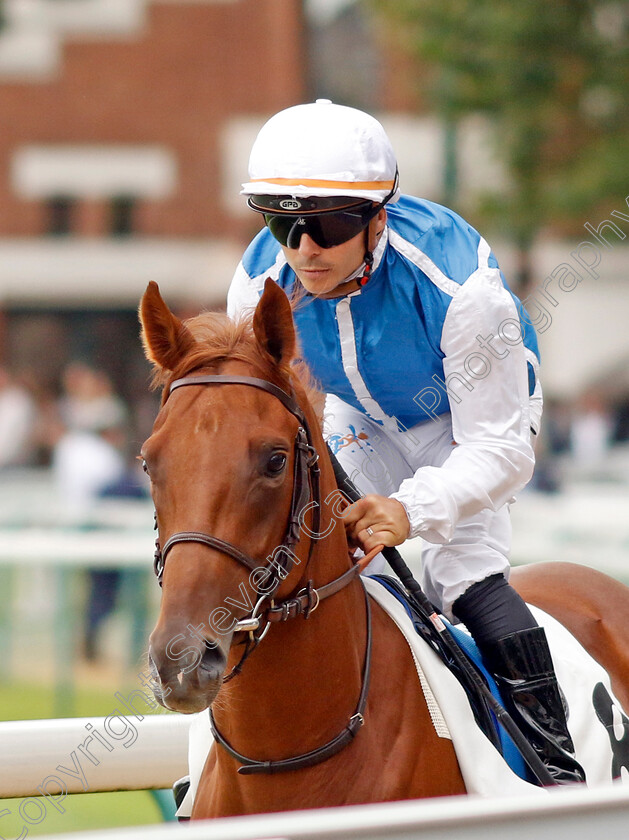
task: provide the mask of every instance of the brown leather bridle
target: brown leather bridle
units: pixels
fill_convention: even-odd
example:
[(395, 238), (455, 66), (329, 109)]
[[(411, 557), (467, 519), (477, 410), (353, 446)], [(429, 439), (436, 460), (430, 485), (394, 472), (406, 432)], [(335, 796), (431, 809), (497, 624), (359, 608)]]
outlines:
[[(300, 424), (296, 434), (292, 498), (286, 533), (280, 547), (273, 556), (282, 558), (279, 562), (280, 573), (275, 573), (274, 585), (265, 588), (265, 593), (270, 597), (279, 584), (288, 574), (294, 562), (293, 548), (299, 542), (302, 523), (300, 517), (310, 497), (313, 520), (310, 532), (316, 536), (320, 526), (320, 503), (318, 454), (313, 446), (311, 432), (306, 417), (294, 397), (268, 381), (256, 377), (217, 375), (195, 375), (178, 379), (172, 382), (169, 389), (169, 395), (177, 388), (188, 386), (230, 384), (253, 386), (275, 396), (297, 418)], [(154, 562), (155, 572), (161, 585), (166, 558), (173, 546), (183, 542), (198, 542), (214, 548), (231, 557), (252, 571), (262, 567), (261, 562), (251, 557), (229, 542), (199, 531), (182, 531), (171, 535), (161, 549), (157, 541)]]
[[(168, 395), (182, 386), (233, 384), (256, 387), (276, 397), (299, 422), (294, 445), (295, 449), (292, 499), (286, 532), (281, 546), (272, 556), (282, 558), (270, 574), (274, 576), (270, 590), (261, 597), (250, 616), (236, 623), (234, 632), (249, 631), (250, 640), (241, 659), (224, 681), (238, 673), (244, 661), (267, 632), (271, 622), (284, 621), (302, 614), (306, 619), (316, 609), (321, 600), (336, 593), (358, 576), (359, 567), (355, 565), (336, 579), (315, 590), (311, 582), (292, 598), (275, 605), (272, 595), (294, 565), (293, 549), (299, 541), (302, 523), (301, 516), (305, 508), (312, 509), (312, 521), (308, 530), (310, 539), (309, 560), (316, 540), (319, 536), (321, 506), (318, 458), (307, 419), (294, 397), (270, 382), (256, 377), (223, 375), (192, 375), (172, 381)], [(370, 680), (371, 646), (371, 620), (369, 599), (365, 590), (367, 630), (367, 639), (360, 694), (357, 706), (346, 727), (333, 739), (321, 747), (304, 754), (277, 761), (262, 761), (244, 756), (233, 748), (216, 727), (211, 708), (209, 712), (211, 727), (215, 740), (242, 764), (238, 771), (242, 774), (283, 772), (313, 766), (336, 754), (353, 739), (364, 723), (364, 714)], [(200, 543), (226, 554), (250, 570), (267, 568), (231, 543), (201, 531), (182, 531), (171, 535), (161, 549), (159, 537), (155, 544), (154, 570), (161, 585), (167, 555), (174, 545), (186, 542)], [(261, 616), (260, 604), (269, 599), (270, 605)], [(262, 617), (266, 622), (261, 632), (256, 635)]]

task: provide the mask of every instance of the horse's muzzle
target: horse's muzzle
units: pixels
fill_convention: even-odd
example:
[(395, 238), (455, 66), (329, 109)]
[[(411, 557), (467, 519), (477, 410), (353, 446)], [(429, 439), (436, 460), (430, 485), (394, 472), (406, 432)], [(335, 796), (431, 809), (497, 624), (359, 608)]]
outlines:
[(186, 713), (196, 713), (208, 708), (214, 700), (221, 687), (231, 638), (222, 638), (217, 641), (187, 636), (185, 646), (181, 645), (182, 634), (169, 638), (164, 644), (157, 630), (151, 635), (148, 657), (154, 696), (161, 705), (170, 710)]

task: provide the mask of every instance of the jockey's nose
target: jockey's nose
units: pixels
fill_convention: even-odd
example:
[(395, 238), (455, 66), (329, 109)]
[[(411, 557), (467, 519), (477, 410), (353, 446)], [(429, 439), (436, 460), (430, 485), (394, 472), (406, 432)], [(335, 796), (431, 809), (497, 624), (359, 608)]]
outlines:
[(307, 233), (303, 233), (300, 238), (298, 249), (297, 249), (300, 254), (307, 257), (320, 253), (322, 249)]

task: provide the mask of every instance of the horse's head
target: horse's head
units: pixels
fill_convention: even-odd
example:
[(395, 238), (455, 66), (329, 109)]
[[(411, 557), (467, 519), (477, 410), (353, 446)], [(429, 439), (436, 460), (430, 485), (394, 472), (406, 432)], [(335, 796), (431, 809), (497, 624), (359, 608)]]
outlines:
[(222, 683), (233, 639), (244, 642), (255, 628), (255, 606), (269, 595), (293, 592), (303, 576), (312, 539), (298, 539), (300, 527), (313, 526), (311, 433), (321, 445), (319, 426), (293, 367), (296, 345), (291, 308), (283, 290), (269, 280), (252, 319), (235, 324), (223, 315), (207, 313), (182, 324), (168, 309), (154, 283), (150, 284), (140, 304), (144, 348), (164, 389), (161, 410), (141, 453), (150, 479), (159, 532), (157, 567), (164, 586), (160, 616), (150, 639), (149, 655), (157, 699), (166, 707), (185, 712), (200, 711), (212, 703)]

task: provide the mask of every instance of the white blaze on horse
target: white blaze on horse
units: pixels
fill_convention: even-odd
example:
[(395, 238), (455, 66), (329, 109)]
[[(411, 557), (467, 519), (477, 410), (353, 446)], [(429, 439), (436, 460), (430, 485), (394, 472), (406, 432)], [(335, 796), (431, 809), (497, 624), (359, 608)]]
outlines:
[[(204, 763), (192, 814), (198, 818), (459, 794), (475, 789), (473, 774), (450, 737), (434, 723), (433, 697), (426, 699), (408, 641), (383, 606), (387, 597), (371, 598), (350, 557), (340, 514), (339, 494), (314, 405), (318, 401), (301, 366), (295, 364), (296, 343), (290, 303), (281, 289), (269, 281), (252, 318), (237, 324), (217, 313), (205, 313), (184, 324), (169, 311), (154, 283), (146, 290), (140, 309), (145, 349), (163, 393), (161, 409), (142, 453), (151, 482), (160, 536), (156, 564), (164, 588), (159, 619), (151, 636), (149, 654), (157, 699), (167, 708), (191, 714), (211, 708), (217, 739)], [(514, 571), (513, 582), (526, 599), (559, 619), (610, 674), (599, 709), (591, 713), (600, 723), (599, 743), (606, 743), (607, 777), (626, 772), (628, 748), (613, 743), (620, 713), (610, 691), (626, 706), (629, 700), (629, 588), (585, 567), (551, 565)], [(483, 734), (475, 732), (494, 762), (505, 763)]]

